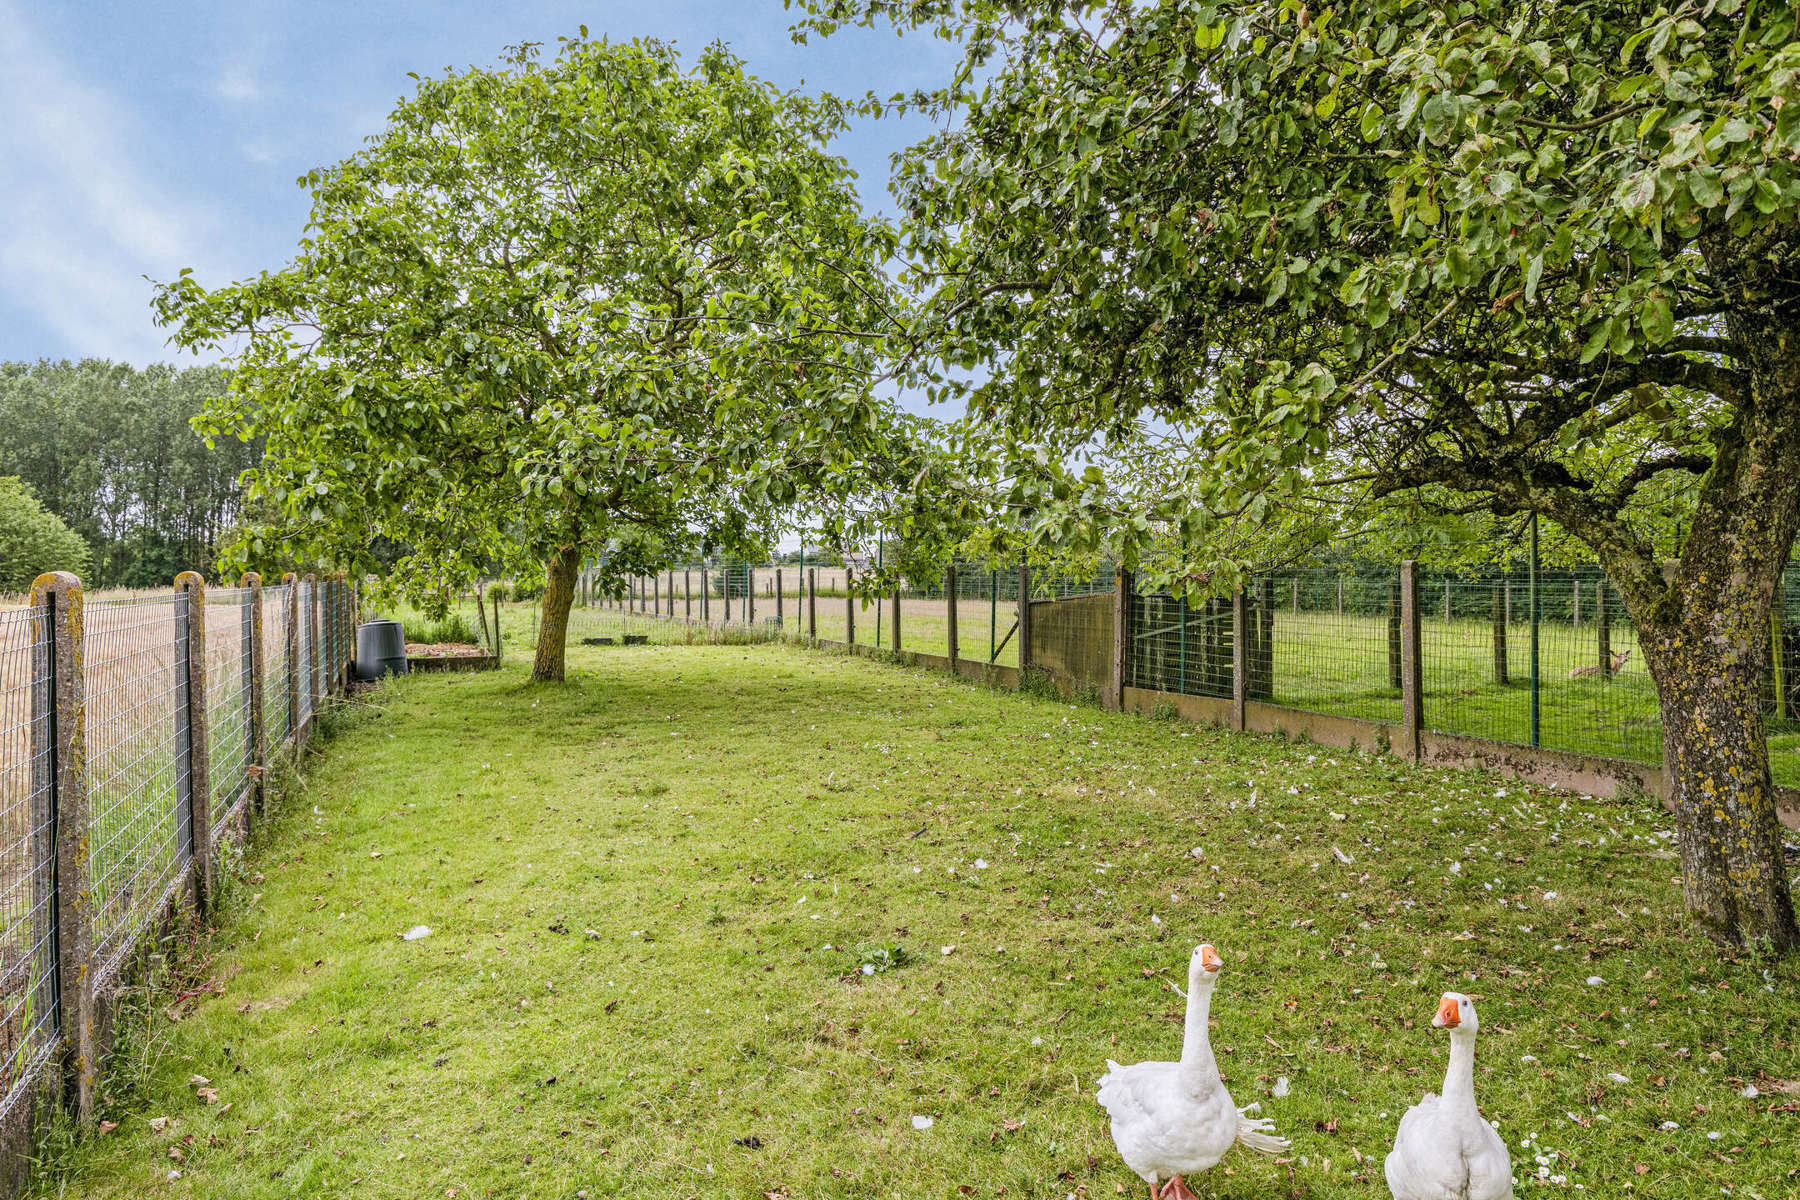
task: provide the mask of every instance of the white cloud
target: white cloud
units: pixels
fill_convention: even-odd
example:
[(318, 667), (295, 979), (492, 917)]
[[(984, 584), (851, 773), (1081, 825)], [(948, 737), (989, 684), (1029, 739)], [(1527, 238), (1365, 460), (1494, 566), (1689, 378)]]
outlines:
[(263, 88), (248, 62), (239, 61), (225, 64), (214, 84), (214, 94), (223, 99), (239, 102), (249, 102), (262, 98)]
[(9, 115), (0, 125), (0, 160), (7, 164), (8, 185), (0, 189), (0, 285), (19, 308), (35, 312), (76, 351), (141, 362), (175, 357), (147, 308), (153, 290), (143, 276), (170, 279), (185, 265), (207, 274), (210, 218), (173, 198), (143, 168), (134, 149), (141, 140), (126, 109), (99, 88), (77, 77), (28, 26), (10, 0), (0, 0), (0, 109)]

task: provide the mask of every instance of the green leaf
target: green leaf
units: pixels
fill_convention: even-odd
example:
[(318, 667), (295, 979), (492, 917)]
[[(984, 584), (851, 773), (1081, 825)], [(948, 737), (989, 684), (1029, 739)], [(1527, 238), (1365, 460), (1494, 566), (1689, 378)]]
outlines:
[(1653, 295), (1644, 304), (1640, 310), (1639, 316), (1648, 344), (1652, 346), (1668, 343), (1673, 334), (1674, 321), (1668, 300), (1660, 295)]

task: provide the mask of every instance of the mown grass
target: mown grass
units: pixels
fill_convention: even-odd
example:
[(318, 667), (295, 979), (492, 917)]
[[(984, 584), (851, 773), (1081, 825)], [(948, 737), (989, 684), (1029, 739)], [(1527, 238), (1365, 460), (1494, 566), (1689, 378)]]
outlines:
[(1440, 990), (1475, 994), (1483, 1017), (1477, 1089), (1524, 1174), (1539, 1169), (1600, 1196), (1793, 1196), (1800, 1117), (1800, 964), (1718, 951), (1683, 929), (1667, 820), (1649, 801), (1604, 802), (1456, 772), (1020, 697), (858, 659), (770, 645), (573, 650), (567, 686), (527, 685), (522, 654), (498, 674), (420, 677), (383, 691), (323, 743), (284, 813), (261, 834), (201, 974), (222, 989), (155, 1016), (142, 1042), (164, 1048), (105, 1112), (117, 1131), (88, 1139), (38, 1176), (37, 1194), (102, 1197), (1050, 1196), (1136, 1194), (1091, 1094), (1105, 1060), (1173, 1056), (1182, 1002), (1171, 990), (1194, 942), (1215, 940), (1227, 958), (1213, 1036), (1238, 1103), (1259, 1100), (1296, 1145), (1284, 1163), (1236, 1155), (1199, 1182), (1219, 1196), (1385, 1197), (1379, 1166), (1401, 1112), (1441, 1079), (1446, 1042), (1428, 1023)]

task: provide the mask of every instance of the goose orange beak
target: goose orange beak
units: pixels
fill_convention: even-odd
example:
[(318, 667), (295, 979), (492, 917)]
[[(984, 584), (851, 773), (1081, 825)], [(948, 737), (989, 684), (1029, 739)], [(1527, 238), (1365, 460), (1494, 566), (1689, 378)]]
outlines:
[(1441, 1000), (1433, 1020), (1433, 1025), (1442, 1028), (1454, 1028), (1460, 1024), (1459, 1008), (1457, 1002), (1450, 997), (1444, 996)]
[(1222, 960), (1212, 945), (1204, 944), (1199, 947), (1202, 968), (1209, 973), (1215, 973), (1222, 968)]

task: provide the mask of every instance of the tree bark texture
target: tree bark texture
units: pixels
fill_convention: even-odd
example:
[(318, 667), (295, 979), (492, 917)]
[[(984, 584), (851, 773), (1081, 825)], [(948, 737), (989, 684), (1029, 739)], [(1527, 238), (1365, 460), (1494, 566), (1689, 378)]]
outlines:
[(532, 678), (534, 682), (562, 682), (565, 677), (566, 640), (569, 614), (574, 600), (580, 556), (575, 546), (563, 546), (555, 551), (546, 566), (545, 587), (542, 603), (542, 617), (533, 665)]

